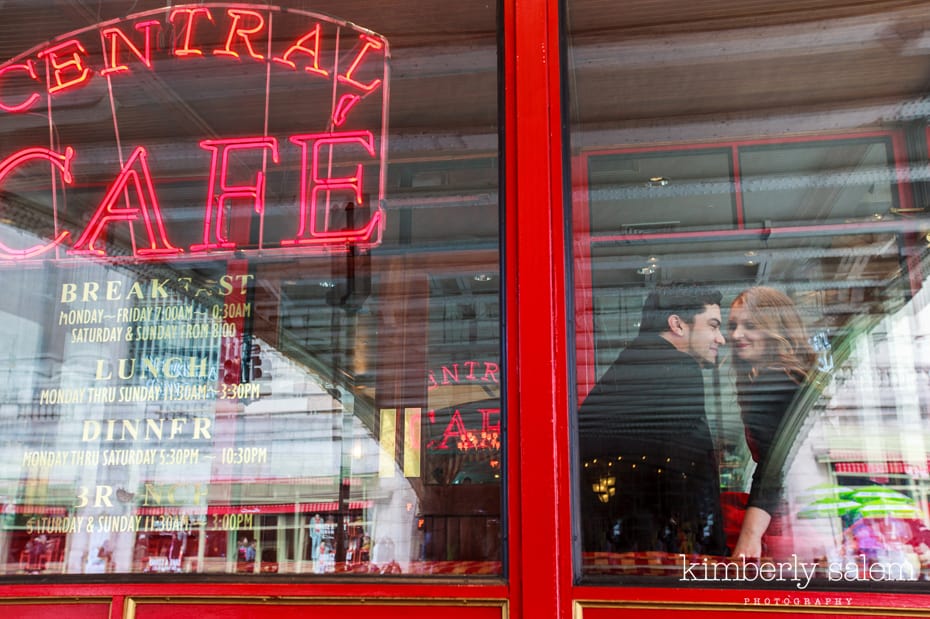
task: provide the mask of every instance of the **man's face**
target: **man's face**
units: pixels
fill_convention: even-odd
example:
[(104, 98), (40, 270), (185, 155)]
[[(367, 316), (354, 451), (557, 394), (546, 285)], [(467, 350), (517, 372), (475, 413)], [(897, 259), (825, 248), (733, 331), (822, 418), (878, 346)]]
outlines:
[(711, 367), (715, 365), (717, 358), (719, 346), (725, 345), (725, 339), (721, 331), (722, 319), (719, 305), (705, 305), (705, 310), (695, 316), (693, 324), (684, 323), (688, 340), (688, 353), (696, 359), (702, 366)]

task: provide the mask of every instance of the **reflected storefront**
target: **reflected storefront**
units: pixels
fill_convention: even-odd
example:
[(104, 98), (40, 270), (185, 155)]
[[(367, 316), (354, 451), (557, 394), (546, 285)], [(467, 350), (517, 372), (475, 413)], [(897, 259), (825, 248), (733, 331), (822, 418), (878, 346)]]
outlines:
[[(436, 25), (423, 23), (412, 47), (313, 7), (218, 4), (180, 6), (111, 2), (92, 26), (57, 30), (84, 6), (78, 1), (54, 18), (34, 17), (32, 33), (6, 34), (10, 42), (52, 40), (12, 57), (3, 67), (3, 201), (3, 344), (2, 573), (9, 575), (152, 574), (502, 574), (501, 483), (501, 361), (495, 10), (470, 10), (470, 20), (483, 29), (469, 63), (471, 125), (458, 133), (475, 146), (445, 151), (421, 137), (422, 131), (461, 126), (462, 116), (438, 94), (429, 94), (430, 116), (417, 121), (416, 96), (427, 84), (441, 85), (446, 69), (415, 66)], [(397, 31), (397, 21), (370, 18), (370, 25)]]
[[(926, 6), (859, 14), (841, 9), (796, 25), (786, 13), (745, 23), (735, 15), (728, 28), (703, 32), (698, 24), (653, 24), (659, 34), (619, 36), (646, 27), (647, 15), (615, 13), (613, 39), (595, 3), (569, 2), (570, 35), (573, 263), (578, 426), (576, 494), (582, 548), (577, 573), (580, 583), (768, 587), (794, 591), (829, 586), (869, 590), (908, 583), (918, 592), (930, 573), (930, 511), (928, 507), (926, 281), (930, 224), (926, 217), (927, 124), (918, 111), (925, 91), (875, 82), (879, 64), (922, 76), (928, 58), (900, 26), (926, 12)], [(604, 107), (621, 84), (639, 84), (618, 110)], [(846, 87), (857, 96), (847, 107)], [(870, 63), (847, 61), (868, 54)]]

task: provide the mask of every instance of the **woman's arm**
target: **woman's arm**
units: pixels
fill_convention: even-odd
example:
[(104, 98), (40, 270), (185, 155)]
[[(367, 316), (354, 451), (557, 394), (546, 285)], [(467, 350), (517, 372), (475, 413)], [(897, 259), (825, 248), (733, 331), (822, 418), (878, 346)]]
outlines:
[(771, 515), (763, 509), (751, 506), (747, 509), (736, 545), (732, 553), (733, 557), (759, 558), (762, 554), (762, 537), (771, 522)]
[(735, 557), (759, 558), (762, 553), (762, 538), (772, 519), (771, 514), (779, 509), (783, 490), (780, 475), (776, 472), (768, 470), (767, 459), (772, 446), (776, 442), (779, 428), (785, 415), (796, 395), (800, 385), (799, 380), (788, 371), (769, 368), (758, 375), (756, 382), (745, 388), (744, 401), (740, 401), (748, 446), (757, 465), (753, 474), (747, 509), (736, 545), (731, 555)]

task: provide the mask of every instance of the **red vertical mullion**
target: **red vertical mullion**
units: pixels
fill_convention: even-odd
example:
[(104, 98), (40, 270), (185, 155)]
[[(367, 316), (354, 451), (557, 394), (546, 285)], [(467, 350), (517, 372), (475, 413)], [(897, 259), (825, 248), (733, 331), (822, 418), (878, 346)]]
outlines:
[(565, 290), (561, 115), (559, 93), (559, 57), (558, 2), (554, 0), (505, 0), (505, 45), (507, 189), (506, 231), (508, 288), (508, 360), (511, 470), (508, 497), (510, 512), (511, 601), (514, 617), (566, 619), (571, 616), (571, 525), (569, 505), (567, 385)]
[(730, 153), (731, 159), (731, 169), (733, 184), (733, 191), (735, 203), (736, 228), (742, 230), (745, 226), (745, 221), (741, 175), (740, 149), (738, 144), (734, 143), (731, 147)]
[(516, 354), (517, 341), (516, 278), (517, 269), (515, 256), (517, 243), (516, 214), (516, 131), (514, 126), (516, 121), (515, 36), (515, 0), (502, 0), (501, 5), (503, 38), (499, 52), (503, 58), (503, 115), (504, 129), (501, 133), (503, 141), (504, 163), (503, 205), (504, 213), (503, 222), (504, 258), (503, 262), (504, 282), (504, 340), (507, 353), (504, 366), (506, 426), (507, 465), (504, 499), (508, 516), (505, 524), (507, 531), (507, 577), (509, 584), (509, 611), (513, 618), (523, 617), (522, 591), (523, 575), (521, 549), (524, 541), (520, 533), (521, 506), (520, 463), (518, 411)]
[(122, 619), (124, 614), (125, 597), (121, 595), (114, 595), (111, 600), (110, 606), (109, 617), (111, 619)]
[(574, 296), (575, 354), (575, 389), (571, 394), (579, 405), (596, 383), (596, 353), (595, 348), (592, 257), (591, 250), (592, 245), (591, 234), (588, 171), (589, 157), (586, 155), (572, 156), (571, 165), (572, 252), (574, 275), (574, 288), (571, 292)]

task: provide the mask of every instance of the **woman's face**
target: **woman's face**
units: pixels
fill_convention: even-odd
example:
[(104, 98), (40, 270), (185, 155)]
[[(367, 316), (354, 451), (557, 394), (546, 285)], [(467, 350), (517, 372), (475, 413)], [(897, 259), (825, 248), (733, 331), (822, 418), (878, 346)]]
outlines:
[(738, 305), (731, 308), (729, 320), (729, 339), (737, 357), (744, 362), (753, 363), (761, 362), (765, 359), (767, 351), (767, 339), (763, 331), (759, 330), (744, 306)]

